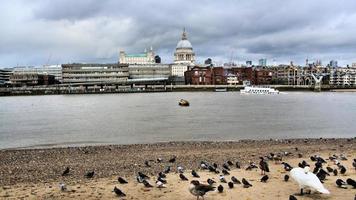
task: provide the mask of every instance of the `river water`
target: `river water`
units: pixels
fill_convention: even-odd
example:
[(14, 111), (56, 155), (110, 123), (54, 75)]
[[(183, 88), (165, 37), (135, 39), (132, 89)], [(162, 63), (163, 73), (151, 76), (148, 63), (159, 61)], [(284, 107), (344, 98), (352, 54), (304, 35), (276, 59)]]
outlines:
[[(282, 138), (325, 137), (356, 137), (356, 93), (334, 93), (292, 92), (281, 95), (242, 95), (237, 92), (177, 92), (173, 93), (108, 94), (88, 95), (17, 96), (13, 97), (0, 97), (0, 149), (23, 147), (74, 146), (90, 144), (121, 144), (148, 143), (168, 141), (187, 141), (258, 139)], [(182, 98), (187, 99), (191, 102), (191, 107), (179, 107), (177, 103)]]

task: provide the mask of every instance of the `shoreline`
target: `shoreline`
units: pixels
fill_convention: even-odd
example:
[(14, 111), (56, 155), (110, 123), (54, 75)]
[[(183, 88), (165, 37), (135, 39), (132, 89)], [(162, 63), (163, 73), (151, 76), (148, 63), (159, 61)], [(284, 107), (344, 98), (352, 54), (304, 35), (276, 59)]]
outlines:
[[(227, 90), (223, 92), (238, 92), (245, 87), (241, 85), (172, 85), (156, 85), (158, 86), (153, 85), (146, 89), (141, 87), (134, 88), (122, 90), (106, 90), (102, 91), (98, 90), (88, 91), (76, 90), (70, 91), (67, 87), (59, 86), (50, 86), (45, 87), (28, 87), (0, 88), (0, 96), (28, 96), (51, 95), (60, 95), (83, 94), (97, 94), (134, 93), (154, 93), (177, 92), (220, 92), (215, 90), (217, 89), (225, 88)], [(271, 85), (269, 86), (283, 92), (314, 92), (314, 87), (306, 85)], [(356, 88), (350, 87), (351, 88), (343, 87), (332, 87), (328, 85), (322, 87), (320, 92), (356, 92)], [(61, 88), (60, 90), (57, 88)]]
[[(249, 161), (259, 163), (259, 157), (271, 153), (290, 152), (290, 155), (284, 157), (284, 161), (290, 162), (294, 165), (302, 159), (310, 162), (309, 155), (322, 155), (326, 158), (333, 154), (345, 154), (349, 159), (347, 166), (349, 170), (348, 176), (356, 180), (356, 174), (352, 167), (352, 159), (356, 157), (356, 138), (312, 138), (310, 139), (256, 140), (248, 140), (215, 142), (211, 141), (191, 142), (164, 142), (148, 144), (111, 145), (34, 149), (0, 150), (0, 197), (20, 197), (34, 199), (96, 199), (100, 198), (107, 199), (116, 198), (112, 191), (113, 187), (117, 186), (125, 190), (132, 199), (183, 199), (195, 199), (187, 190), (189, 183), (180, 181), (177, 175), (177, 166), (183, 166), (186, 171), (196, 169), (202, 176), (201, 181), (206, 181), (212, 174), (199, 169), (200, 161), (215, 162), (220, 165), (228, 160), (241, 162), (242, 170), (234, 169), (230, 172), (238, 177), (248, 177), (255, 187), (251, 189), (242, 189), (230, 190), (224, 185), (226, 191), (222, 194), (215, 192), (211, 192), (206, 199), (234, 199), (234, 195), (241, 194), (246, 199), (284, 199), (288, 197), (282, 186), (274, 193), (270, 192), (277, 189), (271, 184), (259, 184), (260, 174), (258, 169), (251, 171), (244, 170)], [(153, 178), (149, 181), (154, 184), (154, 176), (167, 166), (171, 166), (172, 172), (167, 175), (169, 182), (166, 189), (146, 189), (136, 182), (135, 175), (139, 170)], [(284, 174), (282, 165), (270, 161), (272, 171), (270, 174), (272, 183), (279, 184)], [(326, 184), (339, 196), (346, 192), (351, 198), (352, 189), (347, 190), (334, 188), (336, 176), (332, 176)], [(284, 185), (290, 194), (298, 192), (297, 185), (291, 181)], [(125, 186), (117, 184), (117, 176), (125, 177), (131, 183)], [(59, 183), (65, 183), (72, 192), (61, 192), (58, 187)], [(84, 173), (95, 170), (95, 176), (91, 179), (84, 178)], [(60, 176), (66, 167), (70, 167), (70, 174), (66, 176)], [(175, 164), (167, 162), (172, 156), (177, 156)], [(145, 166), (144, 161), (150, 162), (150, 167)], [(156, 158), (163, 158), (162, 162), (158, 163)], [(186, 173), (190, 181), (192, 175)]]

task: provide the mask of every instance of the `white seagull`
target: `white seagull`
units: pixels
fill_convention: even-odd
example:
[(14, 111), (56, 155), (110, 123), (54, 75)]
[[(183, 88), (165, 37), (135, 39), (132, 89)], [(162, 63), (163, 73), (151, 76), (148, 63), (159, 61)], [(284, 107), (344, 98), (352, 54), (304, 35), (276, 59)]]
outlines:
[(303, 194), (303, 189), (309, 188), (308, 189), (317, 191), (324, 194), (330, 194), (330, 192), (325, 188), (316, 175), (311, 172), (309, 172), (310, 168), (308, 166), (303, 169), (303, 168), (296, 167), (298, 168), (293, 168), (290, 172), (290, 176), (298, 183), (301, 190), (301, 194)]

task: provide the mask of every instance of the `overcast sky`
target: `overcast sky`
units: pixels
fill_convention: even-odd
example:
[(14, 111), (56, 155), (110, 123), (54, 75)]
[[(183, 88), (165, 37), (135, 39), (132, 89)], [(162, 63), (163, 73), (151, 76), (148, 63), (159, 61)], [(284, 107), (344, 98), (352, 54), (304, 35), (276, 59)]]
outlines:
[(214, 0), (185, 1), (169, 0), (155, 1), (149, 0), (0, 0), (0, 67), (10, 67), (20, 65), (60, 64), (74, 62), (118, 62), (118, 51), (122, 49), (129, 53), (140, 53), (146, 48), (153, 47), (165, 63), (171, 63), (176, 44), (180, 40), (182, 29), (186, 27), (189, 39), (193, 46), (198, 62), (202, 62), (210, 56), (215, 62), (228, 62), (232, 60), (237, 63), (243, 63), (247, 60), (252, 60), (256, 63), (259, 58), (267, 58), (268, 62), (287, 63), (291, 60), (298, 64), (304, 64), (307, 57), (311, 60), (321, 59), (324, 64), (333, 59), (338, 60), (342, 66), (356, 61), (356, 0), (350, 0), (224, 0), (220, 1)]

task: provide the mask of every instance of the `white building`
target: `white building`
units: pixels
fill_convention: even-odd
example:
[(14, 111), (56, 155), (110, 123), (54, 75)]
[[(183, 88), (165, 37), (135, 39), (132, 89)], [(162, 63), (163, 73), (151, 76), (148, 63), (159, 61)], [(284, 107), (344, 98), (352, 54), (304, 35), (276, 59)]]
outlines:
[(176, 47), (176, 50), (174, 54), (174, 63), (179, 64), (187, 64), (194, 63), (195, 61), (195, 53), (194, 53), (192, 45), (188, 39), (187, 34), (184, 29), (183, 31), (181, 40), (178, 43)]
[(147, 53), (146, 49), (144, 53), (136, 54), (126, 54), (125, 51), (120, 51), (119, 58), (119, 63), (124, 64), (154, 64), (155, 62), (155, 54), (152, 48), (152, 46), (148, 52)]
[(329, 83), (330, 85), (339, 86), (356, 86), (356, 69), (342, 68), (337, 68), (330, 71), (330, 79)]
[(44, 65), (44, 66), (26, 67), (17, 67), (13, 68), (13, 72), (16, 73), (27, 73), (44, 74), (53, 75), (57, 81), (61, 82), (63, 81), (62, 74), (62, 69), (61, 65)]

